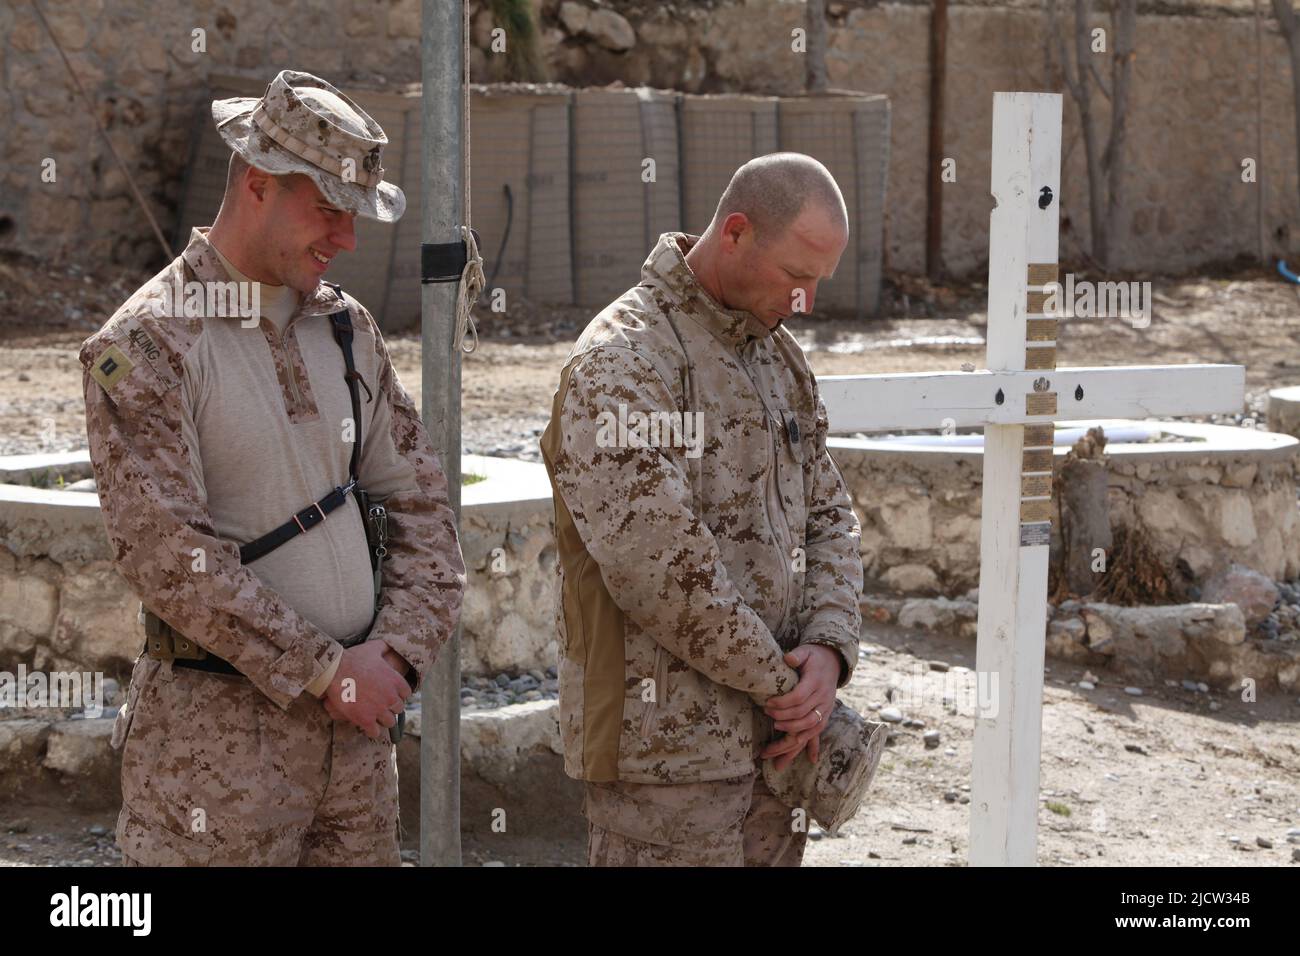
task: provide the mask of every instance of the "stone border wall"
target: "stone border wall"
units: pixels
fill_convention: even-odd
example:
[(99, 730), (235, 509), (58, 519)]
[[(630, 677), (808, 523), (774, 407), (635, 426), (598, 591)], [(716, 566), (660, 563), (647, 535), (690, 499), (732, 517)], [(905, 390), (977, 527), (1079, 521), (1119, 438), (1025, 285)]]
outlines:
[[(1107, 445), (1111, 524), (1130, 524), (1136, 515), (1146, 525), (1159, 556), (1171, 567), (1183, 559), (1199, 582), (1235, 562), (1275, 579), (1292, 579), (1300, 572), (1300, 527), (1293, 465), (1300, 443), (1283, 436), (1245, 432), (1266, 447), (1250, 449), (1185, 443)], [(982, 452), (979, 448), (899, 447), (880, 442), (835, 438), (828, 440), (863, 523), (862, 551), (867, 590), (956, 597), (979, 585), (979, 520), (982, 491)], [(1162, 422), (1169, 431), (1242, 438), (1242, 429)], [(1057, 475), (1068, 448), (1057, 446), (1053, 467)], [(1053, 546), (1059, 547), (1059, 522), (1053, 522)]]
[[(14, 672), (19, 661), (38, 671), (101, 671), (124, 686), (143, 640), (137, 617), (139, 603), (113, 566), (96, 494), (0, 483), (0, 670)], [(464, 473), (488, 473), (488, 480), (466, 486), (462, 492), (462, 545), (469, 579), (462, 619), (461, 667), (464, 674), (489, 676), (558, 664), (554, 615), (555, 556), (549, 486), (541, 465), (465, 455)], [(86, 464), (75, 456), (54, 456), (74, 459), (64, 476), (79, 474)]]
[[(40, 670), (97, 670), (124, 683), (141, 642), (136, 600), (113, 568), (96, 495), (0, 484), (0, 670), (14, 670), (19, 661)], [(1277, 446), (1270, 450), (1189, 451), (1181, 445), (1111, 446), (1111, 509), (1116, 522), (1142, 516), (1158, 551), (1169, 564), (1182, 559), (1201, 580), (1235, 562), (1276, 579), (1295, 579), (1300, 568), (1293, 461), (1300, 443), (1269, 435)], [(555, 556), (550, 488), (540, 464), (465, 456), (465, 473), (489, 473), (489, 479), (463, 488), (461, 544), (470, 578), (462, 615), (461, 668), (466, 675), (485, 676), (557, 665), (559, 652), (555, 629)], [(832, 438), (833, 454), (849, 485), (863, 528), (862, 552), (868, 592), (962, 596), (978, 585), (981, 456), (977, 450), (863, 449), (864, 442)], [(75, 456), (59, 456), (71, 477), (82, 467)], [(1186, 424), (1168, 426), (1191, 432), (1216, 428)], [(43, 474), (32, 456), (26, 465)]]

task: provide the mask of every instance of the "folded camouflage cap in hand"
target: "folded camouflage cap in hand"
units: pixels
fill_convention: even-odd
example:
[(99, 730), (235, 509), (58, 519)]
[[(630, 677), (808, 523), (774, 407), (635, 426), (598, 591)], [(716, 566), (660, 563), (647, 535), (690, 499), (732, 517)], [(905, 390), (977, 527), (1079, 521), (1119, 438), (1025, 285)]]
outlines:
[(804, 751), (782, 770), (777, 770), (773, 757), (761, 762), (764, 779), (771, 791), (789, 807), (802, 807), (829, 832), (833, 833), (857, 812), (875, 775), (888, 733), (888, 724), (867, 720), (837, 699), (825, 729), (821, 732), (819, 760), (814, 765)]

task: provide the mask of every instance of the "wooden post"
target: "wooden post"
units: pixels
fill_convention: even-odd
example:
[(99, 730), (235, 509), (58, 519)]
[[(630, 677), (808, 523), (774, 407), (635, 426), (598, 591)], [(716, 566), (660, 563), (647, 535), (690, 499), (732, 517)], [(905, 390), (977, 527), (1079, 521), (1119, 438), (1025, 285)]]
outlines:
[(946, 420), (958, 427), (985, 428), (976, 678), (976, 707), (971, 799), (970, 862), (974, 865), (1034, 865), (1036, 845), (1054, 418), (1072, 423), (1097, 419), (1239, 411), (1244, 404), (1244, 367), (1237, 365), (1056, 368), (1057, 318), (1043, 312), (1049, 284), (1057, 283), (1061, 100), (1058, 94), (994, 93), (992, 191), (997, 203), (991, 215), (987, 369), (965, 373), (936, 372), (865, 376), (825, 376), (818, 380), (833, 434), (938, 427)]
[[(970, 861), (976, 865), (1000, 864), (1032, 865), (1035, 861), (1050, 512), (1051, 420), (1058, 410), (1047, 372), (1055, 369), (1055, 340), (1028, 348), (1029, 287), (1031, 270), (1037, 287), (1055, 280), (1058, 244), (1061, 96), (1053, 94), (997, 93), (994, 98), (992, 154), (992, 192), (997, 204), (991, 213), (987, 350), (989, 370), (1025, 370), (1027, 363), (1043, 369), (1045, 386), (1025, 396), (1027, 412), (1035, 401), (1047, 426), (1047, 440), (1031, 439), (1036, 446), (1049, 448), (1046, 455), (1026, 451), (1025, 425), (993, 425), (986, 428), (981, 523), (981, 564), (976, 661), (977, 683), (985, 680), (989, 699), (981, 699), (976, 714), (971, 801)], [(1023, 486), (1046, 471), (1048, 489)]]

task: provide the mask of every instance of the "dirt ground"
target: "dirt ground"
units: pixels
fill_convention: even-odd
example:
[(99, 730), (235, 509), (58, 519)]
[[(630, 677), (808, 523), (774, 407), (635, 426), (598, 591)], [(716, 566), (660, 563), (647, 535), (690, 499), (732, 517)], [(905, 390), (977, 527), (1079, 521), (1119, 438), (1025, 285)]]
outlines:
[[(1084, 668), (1049, 659), (1045, 678), (1038, 823), (1038, 864), (1045, 866), (1300, 866), (1300, 832), (1300, 700), (1266, 692), (1251, 704), (1217, 692), (1205, 694), (1162, 685), (1133, 697), (1102, 671), (1094, 691), (1077, 688)], [(872, 625), (864, 636), (864, 655), (843, 699), (866, 714), (869, 704), (898, 706), (906, 717), (924, 721), (922, 729), (897, 726), (862, 810), (833, 838), (814, 826), (804, 861), (809, 866), (962, 866), (967, 862), (970, 820), (968, 797), (972, 762), (974, 676), (953, 669), (974, 667), (974, 641)], [(115, 812), (89, 814), (48, 805), (7, 806), (0, 811), (0, 866), (61, 865), (116, 865), (119, 859), (111, 838)], [(549, 843), (522, 834), (464, 841), (465, 865), (581, 865), (582, 842)], [(927, 750), (920, 735), (938, 729), (941, 743)], [(415, 860), (413, 835), (406, 843), (408, 860)], [(945, 694), (954, 698), (956, 714), (942, 702)]]
[[(1300, 384), (1300, 289), (1257, 269), (1188, 278), (1138, 277), (1152, 282), (1155, 309), (1148, 328), (1135, 328), (1123, 319), (1064, 319), (1058, 365), (1173, 364), (1227, 361), (1246, 365), (1248, 410), (1262, 420), (1267, 388)], [(77, 360), (78, 346), (147, 275), (91, 277), (0, 255), (0, 455), (69, 450), (85, 446), (81, 369)], [(540, 459), (536, 441), (547, 419), (561, 365), (592, 310), (518, 303), (504, 316), (478, 309), (481, 346), (463, 360), (462, 431), (465, 452)], [(790, 325), (819, 375), (958, 369), (964, 363), (984, 367), (985, 290), (979, 282), (936, 287), (915, 278), (895, 276), (886, 284), (881, 318), (862, 322), (810, 318)], [(399, 376), (418, 405), (421, 385), (418, 334), (393, 332), (387, 336)]]
[[(1077, 688), (1084, 669), (1050, 659), (1044, 696), (1038, 859), (1041, 865), (1290, 865), (1300, 862), (1300, 829), (1300, 700), (1265, 693), (1254, 703), (1181, 689), (1179, 673), (1133, 697), (1103, 672), (1094, 691)], [(958, 688), (973, 675), (935, 669), (913, 677), (929, 661), (973, 668), (974, 642), (871, 625), (865, 655), (845, 698), (860, 709), (892, 702), (925, 727), (897, 728), (865, 807), (837, 838), (815, 832), (805, 860), (808, 865), (962, 865), (967, 858), (973, 717), (967, 708), (951, 714), (942, 702), (943, 687)], [(1262, 420), (1267, 388), (1300, 384), (1300, 301), (1296, 289), (1266, 271), (1240, 270), (1187, 278), (1148, 276), (1157, 304), (1149, 328), (1135, 328), (1121, 320), (1074, 319), (1063, 323), (1059, 365), (1241, 363), (1247, 367), (1247, 414)], [(87, 277), (74, 270), (49, 267), (0, 255), (0, 455), (85, 447), (77, 347), (146, 276)], [(503, 316), (480, 311), (481, 346), (463, 361), (463, 443), (470, 452), (537, 458), (536, 437), (544, 425), (561, 364), (590, 310), (520, 305)], [(886, 285), (884, 317), (865, 323), (809, 319), (792, 326), (818, 374), (935, 370), (984, 365), (985, 289), (977, 282), (938, 287), (896, 275)], [(0, 865), (113, 864), (112, 813), (88, 815), (48, 805), (0, 808)], [(537, 847), (522, 838), (515, 851), (466, 843), (466, 863), (577, 863), (581, 846)], [(419, 404), (419, 337), (393, 332), (388, 337), (400, 376)], [(939, 747), (927, 750), (920, 735), (933, 728), (942, 734)]]

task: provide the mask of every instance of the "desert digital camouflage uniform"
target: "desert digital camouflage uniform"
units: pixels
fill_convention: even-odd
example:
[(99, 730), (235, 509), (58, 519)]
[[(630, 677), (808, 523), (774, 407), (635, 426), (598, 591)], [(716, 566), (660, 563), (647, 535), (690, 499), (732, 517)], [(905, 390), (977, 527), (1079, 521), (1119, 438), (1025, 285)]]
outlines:
[[(230, 278), (200, 228), (179, 257), (137, 291), (81, 349), (91, 459), (116, 566), (148, 609), (246, 676), (208, 673), (140, 656), (111, 742), (123, 750), (123, 804), (116, 835), (127, 861), (147, 864), (398, 864), (396, 753), (386, 734), (373, 741), (351, 723), (332, 721), (319, 698), (336, 670), (344, 642), (364, 633), (373, 612), (372, 572), (360, 511), (348, 500), (325, 521), (248, 566), (241, 565), (237, 544), (254, 539), (347, 480), (351, 444), (342, 425), (352, 414), (341, 353), (327, 319), (339, 303), (324, 283), (304, 297), (281, 335), (268, 317), (245, 329), (238, 315), (193, 314), (174, 293), (190, 281), (209, 287)], [(383, 566), (383, 597), (370, 636), (383, 639), (414, 668), (407, 681), (417, 688), (458, 619), (465, 573), (443, 472), (412, 402), (398, 380), (375, 321), (349, 296), (357, 369), (364, 380), (359, 481), (389, 508), (389, 553)]]
[[(643, 264), (641, 282), (603, 310), (585, 329), (563, 370), (541, 447), (555, 492), (560, 597), (556, 613), (563, 649), (560, 670), (560, 718), (567, 774), (588, 782), (585, 809), (591, 828), (590, 863), (799, 863), (806, 836), (762, 782), (757, 755), (775, 735), (761, 704), (794, 688), (799, 675), (782, 661), (784, 653), (802, 643), (822, 643), (840, 652), (842, 687), (857, 661), (861, 592), (860, 526), (841, 476), (825, 448), (826, 414), (802, 350), (785, 328), (770, 330), (748, 312), (723, 308), (697, 283), (684, 258), (699, 237), (667, 232)], [(643, 424), (640, 445), (632, 434), (636, 416), (700, 412), (702, 442), (697, 453), (686, 446), (688, 434), (655, 437)], [(611, 422), (621, 419), (630, 431), (621, 446)]]

